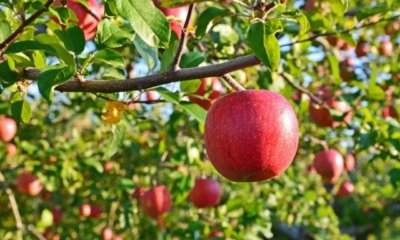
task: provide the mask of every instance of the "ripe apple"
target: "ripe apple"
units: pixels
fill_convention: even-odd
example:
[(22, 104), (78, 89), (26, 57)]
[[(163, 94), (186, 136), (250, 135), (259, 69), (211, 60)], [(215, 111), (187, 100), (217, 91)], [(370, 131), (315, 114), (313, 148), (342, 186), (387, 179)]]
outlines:
[(216, 230), (212, 231), (209, 235), (208, 238), (212, 240), (212, 239), (217, 238), (223, 238), (224, 236), (223, 232), (218, 230)]
[(11, 143), (7, 143), (6, 148), (6, 156), (8, 157), (12, 157), (16, 155), (17, 153), (17, 146), (16, 148), (15, 144)]
[(90, 205), (91, 209), (90, 217), (95, 218), (100, 218), (101, 214), (102, 214), (102, 210), (101, 206), (94, 204), (92, 204)]
[(113, 163), (111, 161), (107, 161), (105, 162), (103, 167), (105, 172), (110, 172), (114, 167)]
[(369, 52), (370, 51), (368, 43), (364, 41), (360, 41), (357, 45), (355, 51), (355, 52), (358, 58), (359, 57), (367, 56), (367, 55)]
[(112, 240), (122, 240), (124, 239), (120, 236), (113, 236)]
[(84, 6), (77, 1), (75, 0), (71, 0), (67, 1), (67, 7), (71, 9), (76, 15), (78, 19), (79, 20), (78, 25), (82, 30), (84, 34), (86, 40), (89, 40), (94, 37), (94, 36), (96, 32), (99, 21), (101, 20), (104, 14), (104, 7), (101, 3), (100, 5), (96, 0), (87, 0), (87, 2), (90, 8), (90, 10), (95, 16), (92, 15), (85, 6)]
[(175, 19), (172, 21), (170, 23), (171, 30), (176, 33), (179, 39), (181, 38), (182, 32), (182, 27), (186, 19), (188, 13), (189, 7), (190, 6), (181, 6), (183, 7), (169, 8), (160, 7), (160, 9), (164, 14), (166, 16), (173, 16)]
[(331, 35), (332, 36), (327, 36), (327, 40), (332, 47), (342, 48), (346, 43), (344, 40)]
[(309, 11), (313, 11), (315, 8), (315, 4), (314, 0), (306, 0), (304, 6), (304, 10)]
[[(309, 106), (309, 112), (312, 119), (317, 125), (324, 127), (336, 127), (340, 125), (340, 122), (334, 121), (334, 120), (329, 111), (326, 107), (317, 105), (313, 102), (311, 102)], [(347, 103), (340, 101), (335, 100), (335, 97), (332, 97), (328, 100), (327, 100), (326, 104), (329, 108), (334, 109), (341, 112), (346, 115), (343, 120), (347, 123), (351, 121), (352, 117), (351, 109), (349, 105)]]
[(53, 220), (54, 224), (58, 224), (57, 225), (61, 223), (62, 218), (63, 214), (63, 211), (61, 209), (57, 208), (53, 208), (52, 210)]
[(89, 217), (91, 214), (91, 208), (90, 204), (82, 204), (80, 208), (80, 215), (84, 217)]
[(8, 142), (14, 138), (16, 134), (17, 130), (17, 125), (14, 119), (6, 117), (1, 116), (0, 119), (0, 140), (4, 142)]
[(355, 188), (352, 182), (346, 181), (340, 187), (337, 193), (336, 192), (336, 197), (339, 198), (349, 196), (353, 193)]
[(19, 191), (23, 193), (30, 194), (28, 195), (34, 196), (38, 195), (42, 190), (43, 186), (41, 182), (38, 177), (29, 172), (24, 172), (20, 174), (19, 174), (16, 180), (16, 186)]
[(343, 158), (340, 153), (336, 150), (332, 149), (328, 150), (324, 150), (316, 154), (314, 162), (314, 166), (318, 174), (322, 177), (324, 181), (328, 183), (332, 183), (336, 182), (342, 173), (344, 168), (344, 162)]
[(246, 91), (239, 91), (218, 99), (211, 107), (206, 117), (205, 130), (205, 146), (210, 160), (218, 172), (226, 178), (232, 181), (243, 182), (263, 181), (279, 175), (290, 165), (293, 160), (297, 150), (299, 138), (298, 120), (293, 109), (287, 100), (279, 94), (271, 91), (263, 90), (250, 90)]
[(56, 163), (57, 161), (57, 157), (53, 155), (51, 155), (48, 160), (50, 163)]
[(220, 186), (218, 182), (218, 181), (211, 179), (196, 179), (195, 184), (190, 193), (189, 196), (190, 201), (198, 208), (205, 208), (212, 207), (216, 206), (219, 202), (221, 197), (221, 193)]
[(103, 240), (112, 240), (113, 238), (113, 230), (111, 228), (107, 227), (103, 228), (101, 233), (102, 237)]
[(143, 210), (147, 215), (155, 219), (156, 219), (165, 213), (168, 212), (171, 207), (171, 199), (170, 194), (167, 188), (163, 185), (160, 185), (156, 187), (145, 192), (140, 198), (140, 203)]
[(399, 118), (399, 116), (397, 112), (395, 107), (392, 104), (391, 106), (387, 106), (383, 108), (382, 113), (382, 117), (385, 118), (385, 119), (390, 117), (395, 119)]
[(149, 91), (147, 92), (146, 93), (146, 97), (147, 101), (153, 101), (157, 100), (158, 96), (157, 92), (155, 91)]
[(345, 158), (344, 167), (348, 172), (352, 171), (355, 167), (356, 161), (354, 155), (351, 153), (347, 153), (349, 154), (346, 154)]
[(313, 164), (311, 164), (307, 167), (307, 171), (310, 173), (316, 173), (316, 170)]
[(132, 195), (133, 200), (134, 199), (138, 199), (139, 200), (141, 196), (145, 193), (146, 190), (142, 187), (137, 187)]
[(43, 190), (40, 195), (40, 197), (44, 200), (50, 200), (52, 196), (51, 192), (47, 191), (48, 190)]
[(393, 52), (393, 45), (391, 41), (389, 40), (384, 40), (383, 42), (382, 40), (379, 50), (380, 54), (384, 56), (391, 56), (391, 55)]
[[(220, 81), (215, 77), (208, 79), (200, 79), (201, 83), (199, 87), (194, 94), (196, 95), (193, 95), (189, 96), (189, 100), (193, 103), (197, 104), (206, 110), (208, 110), (213, 103), (222, 95), (223, 87)], [(207, 91), (208, 82), (210, 82), (211, 80), (211, 91), (208, 97), (208, 99), (201, 99), (196, 96), (202, 96), (204, 97)]]
[(395, 34), (400, 31), (400, 23), (397, 21), (393, 21), (391, 22), (385, 26), (385, 33), (390, 36), (394, 34)]

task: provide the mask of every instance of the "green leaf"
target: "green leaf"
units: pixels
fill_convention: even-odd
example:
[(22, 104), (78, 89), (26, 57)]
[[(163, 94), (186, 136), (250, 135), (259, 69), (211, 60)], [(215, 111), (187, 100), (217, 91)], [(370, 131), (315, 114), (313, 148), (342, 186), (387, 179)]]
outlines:
[(250, 47), (259, 59), (263, 62), (265, 66), (269, 67), (273, 72), (278, 68), (280, 59), (280, 47), (278, 41), (275, 36), (275, 33), (280, 30), (282, 30), (282, 25), (277, 21), (271, 21), (265, 24), (259, 22), (253, 23), (250, 28), (248, 35), (248, 41)]
[(228, 15), (230, 10), (226, 9), (218, 8), (215, 7), (211, 7), (202, 12), (198, 19), (197, 24), (196, 33), (196, 37), (200, 39), (203, 38), (206, 33), (211, 27), (215, 21), (219, 20), (219, 19)]
[(298, 23), (300, 27), (300, 29), (299, 34), (302, 35), (308, 31), (310, 27), (310, 23), (309, 23), (307, 18), (301, 10), (297, 9), (295, 10), (282, 13), (285, 17), (296, 20)]
[(47, 209), (44, 209), (41, 214), (39, 222), (37, 223), (40, 228), (45, 228), (52, 225), (53, 223), (53, 215), (51, 211)]
[(125, 133), (126, 129), (120, 124), (114, 124), (112, 127), (112, 136), (111, 141), (105, 151), (105, 153), (103, 159), (105, 159), (105, 160), (110, 158), (115, 154), (116, 154), (122, 145), (125, 135)]
[(193, 103), (183, 102), (179, 104), (181, 107), (203, 125), (205, 124), (205, 120), (207, 113), (205, 110), (196, 104)]
[(183, 54), (180, 65), (181, 68), (190, 68), (197, 67), (203, 62), (206, 60), (204, 53), (197, 51), (193, 51), (195, 52), (188, 52), (184, 54)]
[(102, 173), (104, 171), (103, 166), (101, 163), (101, 162), (95, 160), (88, 158), (90, 159), (85, 159), (84, 162), (87, 166), (92, 167), (95, 169), (96, 169), (97, 172)]
[(20, 100), (13, 103), (12, 102), (11, 109), (11, 110), (13, 118), (20, 122), (28, 123), (31, 117), (32, 113), (31, 108), (29, 103), (24, 100)]
[(178, 92), (172, 92), (165, 88), (161, 87), (159, 88), (156, 89), (156, 90), (161, 96), (165, 101), (170, 102), (175, 104), (179, 104), (180, 98), (180, 97)]
[(51, 7), (50, 6), (49, 11), (60, 23), (64, 24), (68, 24), (70, 19), (74, 20), (75, 22), (78, 20), (76, 16), (71, 12), (73, 11), (68, 8), (62, 7)]
[(28, 51), (37, 50), (44, 51), (52, 55), (55, 55), (56, 57), (57, 53), (56, 51), (52, 46), (45, 44), (41, 43), (37, 41), (28, 40), (26, 41), (22, 41), (16, 42), (12, 44), (6, 49), (5, 53), (8, 54), (24, 52)]
[(150, 73), (157, 65), (158, 61), (158, 49), (156, 48), (151, 47), (144, 42), (140, 37), (136, 36), (135, 36), (133, 42), (138, 52), (142, 57), (145, 61), (148, 67)]
[(1, 63), (0, 64), (0, 82), (3, 87), (7, 87), (15, 83), (18, 79), (18, 72), (14, 71), (15, 69), (13, 62), (9, 59), (7, 59), (7, 60)]
[(200, 87), (201, 83), (201, 81), (183, 81), (179, 83), (181, 84), (181, 90), (184, 92), (192, 93), (196, 92), (196, 90)]
[(168, 47), (168, 45), (171, 33), (168, 21), (164, 15), (160, 10), (156, 8), (152, 2), (148, 0), (113, 0), (118, 11), (121, 17), (127, 19), (135, 31), (149, 46), (154, 47)]
[(78, 55), (79, 54), (84, 50), (85, 44), (85, 39), (84, 34), (80, 27), (76, 26), (73, 26), (65, 30), (56, 30), (55, 32), (56, 34), (63, 43), (67, 50), (71, 51)]
[(8, 21), (4, 20), (0, 20), (0, 42), (3, 42), (7, 37), (11, 35), (12, 31), (11, 27)]
[(327, 0), (329, 3), (331, 7), (332, 12), (341, 17), (342, 17), (347, 10), (348, 6), (348, 0)]
[(127, 30), (121, 29), (121, 28), (117, 26), (117, 24), (112, 21), (108, 19), (103, 19), (99, 24), (97, 28), (97, 33), (95, 39), (96, 42), (100, 50), (101, 49), (109, 47), (107, 48), (116, 48), (121, 47), (128, 43), (132, 41), (134, 34), (131, 32)]
[(179, 40), (175, 34), (172, 34), (171, 37), (170, 45), (169, 45), (168, 49), (165, 50), (161, 56), (161, 67), (160, 71), (163, 72), (169, 70), (173, 62), (176, 55), (177, 50), (179, 45)]
[(393, 186), (398, 187), (400, 184), (400, 168), (394, 168), (389, 171), (390, 181)]
[(44, 33), (45, 34), (39, 34), (35, 36), (38, 42), (45, 44), (53, 48), (56, 52), (56, 56), (67, 65), (75, 65), (75, 60), (73, 54), (69, 53), (65, 48), (65, 47), (61, 45), (59, 39), (55, 36)]
[(361, 149), (365, 149), (367, 148), (376, 142), (376, 139), (378, 135), (376, 131), (370, 131), (372, 132), (361, 133), (360, 143), (360, 147)]
[(65, 82), (70, 79), (71, 79), (75, 72), (75, 67), (73, 66), (67, 66), (63, 64), (58, 65), (50, 67), (47, 69), (41, 72), (38, 78), (38, 85), (39, 91), (44, 98), (48, 101), (51, 102), (53, 97), (53, 91), (55, 87)]
[(122, 55), (119, 53), (113, 50), (109, 49), (105, 49), (101, 50), (94, 55), (93, 59), (100, 61), (115, 67), (120, 67), (124, 68), (125, 66), (125, 61)]

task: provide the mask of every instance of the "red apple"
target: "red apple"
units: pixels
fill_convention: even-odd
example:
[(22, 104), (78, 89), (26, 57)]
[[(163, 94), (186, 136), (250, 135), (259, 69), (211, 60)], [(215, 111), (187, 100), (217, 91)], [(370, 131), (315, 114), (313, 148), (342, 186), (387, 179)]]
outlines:
[(14, 119), (6, 117), (1, 116), (0, 119), (0, 140), (6, 142), (8, 142), (14, 138), (16, 134), (17, 130), (17, 125)]
[(395, 107), (391, 105), (392, 106), (387, 106), (383, 108), (382, 113), (383, 118), (385, 118), (385, 119), (390, 117), (395, 119), (399, 118), (399, 116), (397, 112)]
[(400, 31), (400, 23), (398, 21), (395, 21), (391, 22), (385, 26), (385, 33), (390, 36), (391, 35), (395, 34)]
[(205, 208), (212, 207), (216, 206), (219, 202), (221, 197), (221, 193), (220, 186), (218, 182), (218, 181), (211, 179), (196, 179), (195, 184), (190, 193), (189, 196), (190, 201), (198, 208)]
[(54, 224), (58, 224), (57, 225), (61, 223), (62, 218), (63, 214), (63, 211), (61, 209), (57, 208), (53, 208), (52, 210), (53, 220)]
[[(340, 125), (340, 122), (334, 121), (334, 120), (329, 111), (326, 107), (317, 105), (313, 102), (311, 102), (309, 106), (309, 112), (312, 119), (317, 125), (324, 127), (336, 127)], [(341, 112), (346, 115), (343, 120), (347, 123), (351, 121), (352, 117), (351, 108), (345, 102), (337, 101), (336, 102), (335, 97), (331, 97), (326, 103), (326, 104), (329, 108), (334, 109)]]
[(142, 187), (137, 187), (132, 195), (133, 200), (134, 199), (138, 199), (139, 200), (141, 196), (145, 193), (146, 190)]
[(114, 240), (122, 240), (124, 239), (120, 236), (115, 236), (111, 239)]
[(157, 100), (158, 96), (157, 92), (155, 91), (149, 91), (147, 92), (146, 93), (146, 97), (147, 101), (153, 101)]
[(111, 161), (107, 161), (105, 162), (103, 167), (105, 172), (110, 172), (114, 167), (113, 163)]
[(327, 40), (332, 47), (342, 48), (346, 43), (343, 39), (338, 38), (335, 36), (327, 36)]
[(311, 164), (307, 167), (307, 171), (310, 173), (316, 173), (316, 170), (313, 164)]
[(343, 158), (340, 153), (336, 150), (332, 149), (328, 150), (324, 150), (316, 154), (316, 156), (314, 162), (314, 166), (318, 174), (322, 177), (325, 182), (330, 183), (336, 182), (341, 174), (342, 174), (344, 167), (344, 162)]
[(345, 158), (344, 167), (348, 172), (352, 171), (355, 167), (356, 161), (354, 155), (351, 153), (347, 153), (349, 154), (346, 154)]
[(43, 190), (40, 195), (40, 197), (44, 200), (50, 200), (52, 196), (51, 192), (47, 191), (48, 190)]
[(50, 163), (56, 163), (57, 161), (57, 157), (53, 155), (51, 155), (48, 160)]
[(364, 41), (360, 41), (357, 45), (355, 51), (355, 52), (358, 58), (359, 57), (367, 56), (367, 55), (369, 52), (370, 51), (368, 43), (367, 43)]
[(160, 9), (164, 14), (166, 16), (172, 16), (176, 19), (172, 21), (170, 23), (171, 30), (176, 33), (179, 39), (181, 38), (182, 32), (182, 27), (186, 19), (188, 13), (189, 7), (187, 6), (181, 6), (183, 7), (169, 8), (160, 7)]
[(392, 76), (394, 79), (399, 80), (400, 80), (400, 73), (395, 73), (397, 74), (393, 73)]
[(85, 37), (86, 40), (93, 38), (96, 32), (98, 23), (102, 18), (104, 14), (104, 7), (101, 3), (100, 5), (96, 0), (87, 0), (87, 2), (90, 8), (90, 11), (95, 15), (93, 16), (88, 10), (88, 9), (77, 1), (75, 0), (68, 0), (67, 5), (67, 7), (71, 9), (76, 15), (79, 21), (78, 26), (83, 30)]
[(34, 196), (38, 195), (42, 190), (43, 186), (41, 182), (38, 177), (29, 172), (24, 172), (19, 175), (18, 176), (16, 180), (16, 186), (19, 191), (23, 193), (30, 194), (28, 195)]
[(224, 236), (223, 232), (218, 230), (216, 230), (212, 231), (209, 235), (208, 238), (212, 240), (212, 239), (219, 238), (223, 238)]
[(161, 185), (156, 187), (145, 192), (140, 198), (140, 203), (143, 210), (147, 215), (155, 219), (156, 219), (165, 213), (168, 212), (171, 207), (171, 199), (170, 194), (168, 190), (165, 185)]
[(391, 56), (393, 52), (393, 45), (391, 41), (389, 40), (385, 40), (381, 42), (381, 45), (379, 49), (380, 54), (384, 56)]
[(105, 228), (103, 228), (101, 233), (102, 237), (103, 240), (112, 240), (113, 238), (113, 230), (111, 228), (107, 227)]
[(279, 94), (274, 92), (263, 90), (250, 90), (248, 91), (239, 91), (218, 99), (211, 107), (206, 117), (205, 130), (205, 144), (208, 156), (217, 171), (226, 178), (232, 181), (241, 182), (263, 181), (279, 175), (290, 165), (293, 160), (297, 150), (299, 138), (299, 133), (297, 117), (293, 109), (287, 100)]
[(336, 197), (339, 198), (349, 196), (353, 193), (355, 188), (352, 182), (346, 181), (340, 187), (337, 193), (336, 192)]
[(17, 153), (17, 146), (16, 148), (15, 144), (9, 143), (7, 143), (6, 148), (6, 156), (8, 157), (12, 157), (16, 155)]
[(314, 0), (306, 0), (304, 6), (304, 10), (309, 11), (313, 11), (315, 8), (315, 4)]
[[(189, 100), (193, 103), (197, 104), (206, 110), (208, 110), (212, 104), (213, 103), (222, 95), (223, 87), (220, 81), (215, 77), (208, 79), (200, 79), (201, 83), (194, 95), (189, 96)], [(211, 81), (211, 91), (207, 99), (201, 99), (196, 96), (202, 96), (204, 97), (207, 91), (208, 81)]]
[(101, 206), (95, 204), (91, 204), (91, 210), (90, 217), (95, 218), (100, 218), (101, 214), (102, 214), (102, 210)]
[(340, 75), (342, 79), (346, 82), (350, 81), (353, 75), (353, 59), (351, 58), (347, 58), (341, 62), (340, 65)]
[(91, 208), (90, 204), (82, 204), (80, 208), (80, 215), (84, 217), (89, 217), (91, 214)]

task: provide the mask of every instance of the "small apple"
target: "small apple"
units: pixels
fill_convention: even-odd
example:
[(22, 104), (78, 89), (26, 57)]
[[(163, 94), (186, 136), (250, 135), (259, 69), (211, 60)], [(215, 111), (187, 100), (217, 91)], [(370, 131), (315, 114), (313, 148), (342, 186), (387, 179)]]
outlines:
[(54, 224), (58, 224), (56, 225), (60, 224), (63, 216), (63, 211), (61, 209), (57, 208), (53, 208), (52, 210), (53, 220)]
[(370, 51), (368, 43), (364, 41), (360, 41), (357, 45), (355, 51), (355, 52), (357, 56), (358, 57), (362, 57), (367, 56), (367, 55), (369, 52)]
[(50, 163), (56, 163), (57, 161), (57, 157), (53, 155), (51, 155), (48, 160)]
[(342, 174), (344, 167), (344, 162), (343, 158), (340, 153), (336, 150), (332, 149), (328, 150), (324, 150), (316, 154), (314, 162), (314, 166), (318, 174), (322, 177), (325, 182), (330, 183), (336, 182), (341, 174)]
[[(201, 83), (199, 87), (194, 94), (196, 95), (193, 95), (189, 96), (190, 103), (191, 102), (197, 104), (206, 110), (208, 110), (213, 103), (222, 95), (223, 87), (220, 81), (215, 77), (208, 79), (200, 79)], [(201, 99), (196, 96), (205, 96), (205, 95), (207, 91), (208, 82), (211, 81), (211, 91), (208, 97), (208, 99)]]
[[(76, 0), (67, 0), (67, 7), (71, 9), (75, 14), (79, 20), (78, 25), (83, 31), (86, 40), (93, 38), (96, 32), (99, 21), (101, 20), (104, 14), (104, 5), (100, 4), (95, 0), (87, 0), (87, 3), (90, 8), (91, 13), (89, 12), (87, 8)], [(92, 12), (94, 16), (91, 14)]]
[(279, 94), (271, 91), (263, 90), (248, 90), (235, 92), (218, 99), (211, 107), (206, 117), (205, 130), (205, 145), (208, 156), (216, 170), (223, 176), (231, 181), (240, 182), (244, 182), (263, 181), (278, 176), (290, 165), (293, 160), (297, 150), (299, 139), (298, 121), (295, 113), (289, 102), (285, 98)]
[(17, 153), (17, 148), (15, 144), (11, 143), (7, 143), (6, 148), (6, 156), (8, 157), (12, 157), (16, 155)]
[(384, 56), (391, 56), (393, 52), (393, 45), (391, 41), (389, 40), (384, 40), (383, 42), (382, 40), (379, 50), (380, 54)]
[(307, 167), (307, 171), (310, 173), (316, 173), (316, 170), (314, 165), (312, 164), (311, 164)]
[(198, 208), (205, 208), (212, 207), (216, 206), (219, 202), (221, 197), (221, 193), (220, 186), (218, 182), (218, 181), (211, 179), (196, 179), (195, 184), (190, 193), (189, 196), (190, 201)]
[(396, 109), (392, 104), (391, 106), (387, 106), (383, 108), (382, 113), (382, 117), (385, 118), (385, 119), (391, 117), (389, 118), (393, 118), (395, 119), (399, 118), (399, 114), (397, 113)]
[(338, 38), (335, 36), (329, 35), (331, 36), (327, 36), (327, 40), (332, 47), (342, 48), (346, 43), (343, 39)]
[(111, 161), (107, 161), (105, 162), (103, 167), (105, 172), (110, 172), (114, 167), (113, 163)]
[(122, 240), (124, 239), (120, 236), (113, 236), (112, 240)]
[[(309, 106), (309, 112), (312, 119), (317, 125), (324, 127), (338, 127), (341, 123), (334, 120), (329, 111), (326, 107), (317, 105), (313, 102), (311, 102)], [(327, 107), (338, 111), (344, 113), (342, 114), (346, 114), (343, 120), (347, 123), (351, 121), (352, 117), (351, 109), (349, 105), (347, 103), (340, 101), (336, 101), (335, 97), (331, 97), (326, 103)]]
[(147, 101), (153, 101), (157, 100), (158, 96), (157, 92), (155, 91), (149, 91), (147, 92), (146, 93), (146, 97)]
[(208, 236), (208, 238), (212, 240), (212, 239), (219, 238), (223, 238), (224, 236), (223, 232), (218, 230), (215, 230), (211, 232), (210, 233)]
[(4, 142), (8, 142), (14, 138), (16, 134), (17, 130), (17, 125), (14, 119), (2, 116), (0, 116), (0, 140)]
[(146, 190), (142, 187), (137, 187), (132, 195), (132, 199), (136, 199), (139, 200), (141, 196), (145, 193)]
[(159, 218), (162, 215), (167, 212), (168, 212), (171, 207), (171, 199), (170, 194), (167, 188), (163, 185), (160, 185), (147, 191), (140, 197), (140, 203), (143, 210), (147, 215), (155, 219)]
[(306, 0), (304, 6), (304, 10), (308, 11), (312, 11), (315, 10), (315, 4), (314, 0)]
[(89, 217), (91, 214), (91, 208), (90, 204), (82, 204), (80, 208), (80, 215), (84, 217)]
[(391, 22), (385, 26), (385, 33), (390, 36), (395, 34), (400, 31), (400, 23), (397, 21), (393, 21)]
[(355, 167), (356, 161), (354, 155), (351, 153), (347, 153), (349, 154), (346, 154), (345, 158), (344, 167), (348, 172), (352, 171)]
[(101, 233), (102, 237), (103, 240), (112, 240), (113, 238), (113, 230), (111, 228), (107, 227), (105, 228), (103, 228)]
[(40, 195), (40, 197), (44, 200), (50, 200), (52, 196), (51, 192), (47, 191), (48, 190), (43, 190)]
[(355, 188), (352, 182), (346, 181), (340, 187), (337, 193), (336, 192), (336, 197), (339, 198), (345, 197), (349, 196), (354, 192)]
[(25, 193), (29, 195), (34, 196), (38, 195), (42, 190), (43, 186), (41, 182), (38, 177), (29, 172), (24, 172), (20, 174), (19, 174), (16, 180), (16, 186), (19, 191), (23, 193)]
[(102, 214), (102, 210), (101, 206), (95, 204), (91, 204), (93, 205), (90, 205), (91, 209), (90, 217), (95, 218), (100, 218), (101, 214)]

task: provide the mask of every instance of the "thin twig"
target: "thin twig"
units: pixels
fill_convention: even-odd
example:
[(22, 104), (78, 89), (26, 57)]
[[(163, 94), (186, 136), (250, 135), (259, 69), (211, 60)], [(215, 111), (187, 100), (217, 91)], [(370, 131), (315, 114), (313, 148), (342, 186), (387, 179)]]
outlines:
[(222, 77), (231, 87), (237, 91), (242, 91), (247, 90), (237, 82), (231, 75), (227, 74), (223, 75)]
[(47, 11), (54, 0), (48, 0), (43, 7), (43, 8), (39, 10), (30, 16), (29, 18), (22, 22), (22, 24), (6, 39), (1, 43), (0, 44), (0, 56), (4, 55), (3, 54), (3, 50), (11, 43), (23, 32), (24, 28), (30, 24), (35, 20), (41, 15)]
[(322, 140), (310, 135), (306, 136), (309, 138), (311, 142), (321, 145), (324, 149), (324, 150), (328, 150), (329, 148), (327, 142), (324, 140)]
[(282, 78), (291, 86), (299, 91), (308, 95), (312, 101), (313, 101), (319, 105), (322, 105), (323, 103), (323, 101), (318, 97), (312, 93), (307, 89), (296, 84), (289, 79), (285, 74), (281, 74)]
[[(9, 201), (15, 220), (17, 229), (17, 233), (18, 239), (23, 239), (23, 235), (24, 225), (21, 216), (19, 212), (18, 205), (15, 198), (13, 191), (7, 186), (5, 190), (8, 196)], [(1, 183), (5, 183), (5, 178), (2, 172), (0, 172), (0, 181)]]
[(177, 71), (175, 70), (179, 69), (179, 65), (183, 54), (184, 46), (186, 46), (188, 33), (187, 29), (189, 25), (191, 18), (194, 6), (194, 4), (191, 4), (189, 7), (188, 13), (183, 27), (182, 30), (181, 38), (179, 44), (175, 58), (172, 65), (172, 71)]
[(47, 240), (42, 234), (35, 229), (33, 225), (29, 224), (27, 227), (27, 228), (37, 239), (42, 240)]

